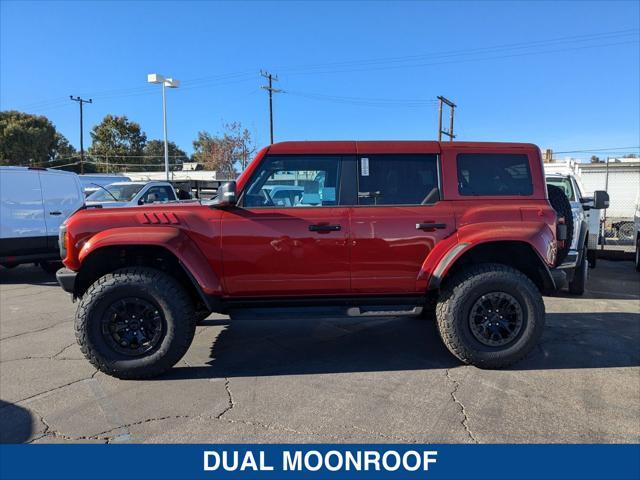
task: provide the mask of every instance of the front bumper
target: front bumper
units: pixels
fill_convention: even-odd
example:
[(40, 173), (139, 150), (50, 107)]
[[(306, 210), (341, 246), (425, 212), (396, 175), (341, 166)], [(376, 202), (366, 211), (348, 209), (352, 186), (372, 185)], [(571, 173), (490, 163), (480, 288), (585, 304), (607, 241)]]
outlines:
[(59, 284), (63, 290), (74, 295), (75, 291), (75, 283), (77, 275), (77, 272), (71, 270), (66, 268), (62, 268), (56, 272), (56, 278)]

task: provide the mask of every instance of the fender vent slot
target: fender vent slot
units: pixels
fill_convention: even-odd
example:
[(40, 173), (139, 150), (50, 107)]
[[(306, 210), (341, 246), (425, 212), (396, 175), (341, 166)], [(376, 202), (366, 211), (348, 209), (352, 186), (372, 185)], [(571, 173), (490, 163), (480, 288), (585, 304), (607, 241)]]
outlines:
[(138, 216), (139, 221), (144, 224), (160, 224), (169, 225), (167, 224), (176, 225), (180, 223), (178, 217), (174, 213), (170, 212), (146, 212), (139, 215)]

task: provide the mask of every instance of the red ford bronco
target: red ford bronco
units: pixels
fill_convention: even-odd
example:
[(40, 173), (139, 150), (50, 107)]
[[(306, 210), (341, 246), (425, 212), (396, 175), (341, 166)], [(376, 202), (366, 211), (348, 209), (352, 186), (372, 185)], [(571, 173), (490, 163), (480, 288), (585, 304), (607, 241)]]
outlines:
[(263, 149), (238, 179), (222, 186), (215, 201), (112, 209), (80, 209), (61, 228), (60, 245), (65, 267), (57, 273), (59, 284), (79, 301), (75, 323), (76, 337), (86, 357), (101, 371), (120, 378), (144, 378), (160, 374), (174, 365), (188, 350), (198, 321), (211, 313), (249, 307), (338, 305), (361, 311), (398, 310), (398, 306), (423, 307), (423, 315), (435, 314), (440, 335), (448, 348), (460, 361), (486, 368), (503, 367), (524, 357), (540, 338), (546, 316), (541, 292), (555, 290), (562, 280), (561, 269), (555, 269), (563, 230), (548, 199), (540, 151), (532, 144), (405, 141), (280, 142)]

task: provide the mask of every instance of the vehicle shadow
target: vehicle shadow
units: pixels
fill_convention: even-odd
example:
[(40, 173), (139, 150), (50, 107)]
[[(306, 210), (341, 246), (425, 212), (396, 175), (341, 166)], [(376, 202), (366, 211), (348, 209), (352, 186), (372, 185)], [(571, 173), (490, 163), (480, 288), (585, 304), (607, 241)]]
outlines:
[(57, 285), (55, 274), (45, 272), (39, 266), (28, 264), (30, 265), (21, 265), (11, 268), (0, 267), (0, 285), (15, 285), (24, 284), (50, 286)]
[[(445, 369), (462, 365), (445, 348), (438, 334), (435, 321), (411, 317), (329, 318), (321, 319), (285, 318), (275, 316), (271, 318), (232, 320), (220, 333), (212, 345), (208, 365), (173, 369), (160, 379), (243, 377), (437, 369)], [(640, 314), (607, 312), (603, 313), (547, 313), (547, 323), (543, 337), (535, 349), (523, 360), (511, 366), (508, 370), (535, 370), (626, 367), (640, 365)]]
[(0, 443), (4, 444), (11, 443), (15, 444), (19, 443), (23, 443), (30, 439), (32, 432), (32, 419), (30, 414), (26, 409), (6, 401), (0, 400)]

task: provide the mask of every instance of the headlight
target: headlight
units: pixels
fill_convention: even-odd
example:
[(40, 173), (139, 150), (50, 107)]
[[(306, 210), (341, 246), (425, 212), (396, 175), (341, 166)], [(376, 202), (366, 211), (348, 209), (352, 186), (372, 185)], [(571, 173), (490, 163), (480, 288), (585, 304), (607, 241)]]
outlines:
[(60, 255), (63, 260), (66, 257), (68, 244), (68, 235), (66, 225), (62, 224), (59, 229), (59, 236), (58, 240)]

